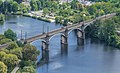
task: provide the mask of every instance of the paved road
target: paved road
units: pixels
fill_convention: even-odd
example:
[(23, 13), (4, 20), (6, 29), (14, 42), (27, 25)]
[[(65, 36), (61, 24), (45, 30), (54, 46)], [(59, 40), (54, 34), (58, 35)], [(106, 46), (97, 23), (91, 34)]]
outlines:
[(0, 45), (0, 50), (1, 48), (5, 48), (9, 45), (7, 44), (2, 44), (4, 45)]
[(12, 71), (11, 73), (16, 73), (18, 71), (19, 67), (17, 65)]

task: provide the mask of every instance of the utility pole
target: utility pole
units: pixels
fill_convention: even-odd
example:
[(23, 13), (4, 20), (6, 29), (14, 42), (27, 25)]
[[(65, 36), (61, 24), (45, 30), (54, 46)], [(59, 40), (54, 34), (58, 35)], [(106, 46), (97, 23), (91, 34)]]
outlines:
[(45, 33), (44, 28), (44, 23), (43, 26), (43, 35)]
[(25, 41), (27, 38), (27, 32), (25, 32)]
[(22, 29), (21, 31), (21, 41), (22, 39)]

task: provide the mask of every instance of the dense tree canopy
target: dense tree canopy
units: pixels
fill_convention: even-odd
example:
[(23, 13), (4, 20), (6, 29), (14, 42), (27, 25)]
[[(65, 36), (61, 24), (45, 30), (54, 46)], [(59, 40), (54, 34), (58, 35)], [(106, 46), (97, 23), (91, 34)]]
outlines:
[(7, 54), (4, 52), (0, 52), (0, 61), (4, 62), (7, 66), (9, 68), (11, 68), (18, 64), (19, 60), (18, 62), (18, 57), (16, 55), (12, 54)]
[(23, 48), (23, 52), (22, 50), (23, 54), (23, 60), (30, 61), (28, 60), (32, 61), (36, 61), (37, 59), (38, 54), (39, 56), (39, 52), (36, 48), (36, 47), (29, 44), (26, 44)]
[(13, 40), (13, 41), (17, 39), (17, 37), (16, 33), (15, 33), (10, 29), (8, 29), (8, 30), (4, 32), (5, 37), (10, 39)]
[(4, 63), (0, 61), (0, 73), (7, 73), (7, 67)]

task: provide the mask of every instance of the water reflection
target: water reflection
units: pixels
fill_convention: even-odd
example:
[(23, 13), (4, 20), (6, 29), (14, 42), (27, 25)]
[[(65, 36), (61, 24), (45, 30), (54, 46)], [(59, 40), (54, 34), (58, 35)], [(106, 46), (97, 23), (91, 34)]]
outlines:
[[(42, 66), (38, 66), (37, 69), (37, 73), (81, 73), (79, 72), (84, 73), (120, 73), (120, 50), (115, 50), (117, 49), (106, 45), (102, 42), (98, 41), (95, 39), (86, 38), (84, 41), (84, 45), (78, 46), (77, 45), (77, 40), (76, 36), (74, 32), (73, 32), (69, 34), (68, 41), (69, 42), (68, 47), (67, 49), (61, 49), (60, 36), (60, 35), (55, 37), (50, 41), (49, 54), (49, 63)], [(15, 31), (18, 35), (19, 38), (21, 29), (25, 32), (27, 32), (29, 37), (39, 34), (43, 32), (43, 24), (46, 24), (46, 28), (48, 26), (50, 26), (50, 30), (52, 30), (60, 27), (62, 27), (58, 25), (54, 25), (54, 23), (48, 23), (30, 18), (25, 17), (21, 16), (16, 16), (18, 17), (12, 17), (8, 18), (4, 24), (5, 25), (0, 25), (0, 33), (2, 33), (9, 28), (10, 28)], [(41, 40), (37, 40), (31, 43), (37, 47), (37, 49), (41, 51)], [(6, 22), (14, 22), (13, 21), (18, 23), (16, 24), (10, 24)], [(38, 57), (38, 62), (41, 58), (41, 52), (40, 55)]]

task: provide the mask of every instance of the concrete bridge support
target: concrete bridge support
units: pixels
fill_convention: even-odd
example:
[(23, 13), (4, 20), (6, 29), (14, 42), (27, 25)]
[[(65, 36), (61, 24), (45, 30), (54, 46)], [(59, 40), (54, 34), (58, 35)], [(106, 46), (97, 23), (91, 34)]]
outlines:
[(49, 62), (49, 36), (47, 35), (44, 42), (43, 40), (42, 43), (42, 58), (45, 62)]
[(79, 46), (84, 44), (84, 32), (83, 32), (79, 30), (77, 30), (77, 42), (78, 46)]

